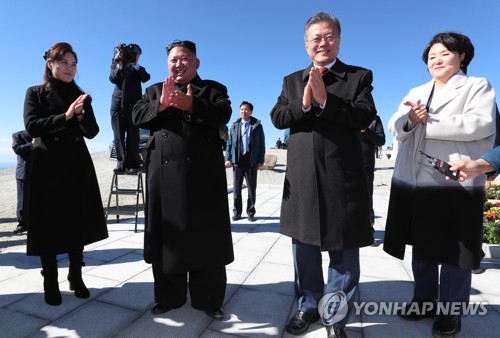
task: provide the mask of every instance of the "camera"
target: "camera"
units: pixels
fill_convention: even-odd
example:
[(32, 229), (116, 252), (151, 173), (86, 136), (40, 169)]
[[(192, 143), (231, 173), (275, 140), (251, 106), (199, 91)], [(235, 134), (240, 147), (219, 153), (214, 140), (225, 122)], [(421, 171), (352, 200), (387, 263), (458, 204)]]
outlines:
[(125, 43), (121, 43), (119, 46), (115, 47), (115, 60), (118, 62), (122, 61), (121, 62), (126, 65), (126, 64), (133, 63), (136, 61), (138, 53), (139, 54), (141, 54), (141, 48), (136, 44), (132, 44), (126, 45)]

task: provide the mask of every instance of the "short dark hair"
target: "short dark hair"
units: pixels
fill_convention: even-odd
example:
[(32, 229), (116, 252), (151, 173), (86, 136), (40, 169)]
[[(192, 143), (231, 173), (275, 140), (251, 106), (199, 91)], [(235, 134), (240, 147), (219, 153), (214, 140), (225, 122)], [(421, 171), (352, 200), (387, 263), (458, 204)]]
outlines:
[(464, 59), (461, 64), (461, 70), (467, 75), (467, 68), (474, 56), (474, 47), (469, 38), (465, 35), (453, 32), (443, 32), (435, 35), (428, 44), (425, 49), (422, 55), (422, 59), (427, 65), (428, 61), (428, 55), (430, 50), (432, 46), (438, 43), (442, 44), (450, 51), (456, 52), (460, 54), (464, 53)]
[(244, 105), (248, 105), (248, 107), (249, 107), (252, 112), (254, 108), (253, 106), (254, 105), (247, 101), (242, 101), (241, 105), (240, 103), (240, 108)]
[(194, 42), (187, 40), (174, 40), (166, 47), (167, 53), (168, 55), (172, 49), (176, 47), (185, 47), (187, 48), (196, 55), (196, 46)]
[(306, 23), (304, 30), (304, 37), (307, 41), (307, 37), (306, 35), (308, 30), (311, 25), (316, 24), (320, 22), (327, 22), (331, 24), (332, 26), (336, 27), (339, 37), (341, 34), (341, 28), (339, 20), (335, 16), (331, 16), (331, 15), (325, 12), (320, 12), (310, 17)]

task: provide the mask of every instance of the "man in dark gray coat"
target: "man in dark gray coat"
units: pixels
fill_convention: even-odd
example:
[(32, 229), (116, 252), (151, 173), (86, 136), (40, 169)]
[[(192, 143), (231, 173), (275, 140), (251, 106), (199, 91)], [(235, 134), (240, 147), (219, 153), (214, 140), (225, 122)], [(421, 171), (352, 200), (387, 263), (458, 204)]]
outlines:
[(261, 121), (251, 116), (253, 112), (253, 104), (244, 100), (240, 105), (240, 117), (231, 126), (225, 154), (225, 166), (233, 168), (233, 190), (234, 200), (232, 221), (236, 221), (241, 218), (242, 210), (242, 193), (243, 179), (245, 179), (247, 185), (248, 195), (246, 210), (248, 219), (251, 223), (255, 221), (255, 212), (257, 177), (257, 171), (264, 165), (265, 159), (265, 137), (263, 128)]
[(234, 260), (227, 194), (227, 183), (222, 148), (223, 142), (218, 131), (228, 123), (232, 111), (226, 87), (215, 81), (201, 79), (197, 73), (200, 62), (196, 55), (196, 45), (189, 41), (175, 41), (166, 47), (169, 76), (164, 83), (158, 83), (146, 89), (145, 96), (134, 105), (133, 115), (134, 123), (141, 128), (149, 129), (152, 134), (147, 145), (146, 169), (147, 173), (147, 190), (144, 253), (145, 261), (153, 265), (155, 304), (151, 310), (152, 314), (160, 314), (183, 305), (186, 301), (189, 286), (192, 307), (201, 310), (214, 319), (224, 319), (223, 306), (226, 284), (226, 273), (225, 266)]
[[(370, 222), (368, 191), (359, 132), (370, 124), (376, 113), (372, 93), (372, 74), (370, 70), (344, 64), (337, 57), (341, 40), (340, 21), (326, 13), (318, 13), (309, 19), (305, 27), (305, 46), (312, 63), (306, 69), (300, 70), (285, 77), (281, 93), (271, 113), (272, 123), (279, 129), (290, 128), (290, 137), (288, 145), (287, 166), (281, 210), (280, 233), (292, 238), (294, 260), (297, 313), (290, 320), (285, 328), (288, 333), (298, 335), (307, 331), (309, 324), (318, 320), (321, 314), (329, 337), (346, 337), (344, 327), (348, 319), (360, 275), (359, 264), (359, 248), (373, 243)], [(325, 288), (322, 271), (322, 251), (327, 251), (330, 257), (327, 282)]]

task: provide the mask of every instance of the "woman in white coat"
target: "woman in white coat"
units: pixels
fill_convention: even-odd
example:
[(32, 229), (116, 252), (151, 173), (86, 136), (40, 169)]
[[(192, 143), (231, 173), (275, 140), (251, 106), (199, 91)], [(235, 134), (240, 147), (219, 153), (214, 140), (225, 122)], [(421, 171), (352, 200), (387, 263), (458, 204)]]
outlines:
[[(412, 320), (437, 316), (432, 331), (435, 336), (452, 336), (460, 331), (462, 308), (468, 304), (471, 285), (471, 270), (479, 267), (482, 241), (482, 214), (485, 177), (480, 177), (464, 182), (449, 180), (435, 168), (421, 152), (447, 162), (462, 159), (478, 158), (482, 153), (492, 148), (495, 136), (495, 93), (487, 79), (467, 76), (467, 68), (474, 55), (474, 48), (468, 37), (461, 34), (447, 32), (435, 35), (424, 50), (422, 57), (433, 79), (427, 83), (412, 89), (402, 101), (397, 111), (391, 118), (388, 126), (399, 146), (392, 181), (384, 243), (384, 250), (392, 256), (403, 259), (406, 245), (412, 245), (412, 267), (415, 281), (414, 296), (411, 303), (400, 313), (401, 317)], [(449, 311), (454, 306), (460, 307), (458, 311)]]

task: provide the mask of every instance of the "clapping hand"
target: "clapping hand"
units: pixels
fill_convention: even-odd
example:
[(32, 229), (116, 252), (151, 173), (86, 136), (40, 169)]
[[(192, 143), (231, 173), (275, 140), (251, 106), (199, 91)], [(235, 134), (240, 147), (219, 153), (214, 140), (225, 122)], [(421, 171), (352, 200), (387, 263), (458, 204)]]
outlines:
[(427, 123), (428, 117), (429, 115), (426, 107), (421, 107), (421, 101), (420, 99), (415, 103), (414, 103), (410, 101), (406, 101), (403, 105), (411, 107), (411, 109), (408, 114), (408, 117), (410, 121), (413, 125), (416, 125), (420, 123), (425, 124)]
[(187, 86), (187, 94), (179, 90), (175, 90), (174, 85), (174, 81), (173, 77), (168, 77), (163, 84), (162, 89), (162, 93), (160, 99), (160, 103), (157, 111), (162, 111), (170, 107), (174, 107), (183, 111), (192, 112), (192, 106), (193, 102), (192, 89), (190, 85)]
[(302, 102), (302, 107), (306, 108), (310, 107), (313, 101), (321, 105), (322, 105), (326, 102), (327, 94), (324, 82), (321, 73), (317, 67), (312, 67), (309, 74), (309, 79), (304, 90)]
[(77, 116), (79, 122), (83, 119), (83, 107), (85, 99), (88, 97), (88, 94), (82, 94), (72, 103), (65, 114), (66, 121), (74, 117), (72, 116)]

